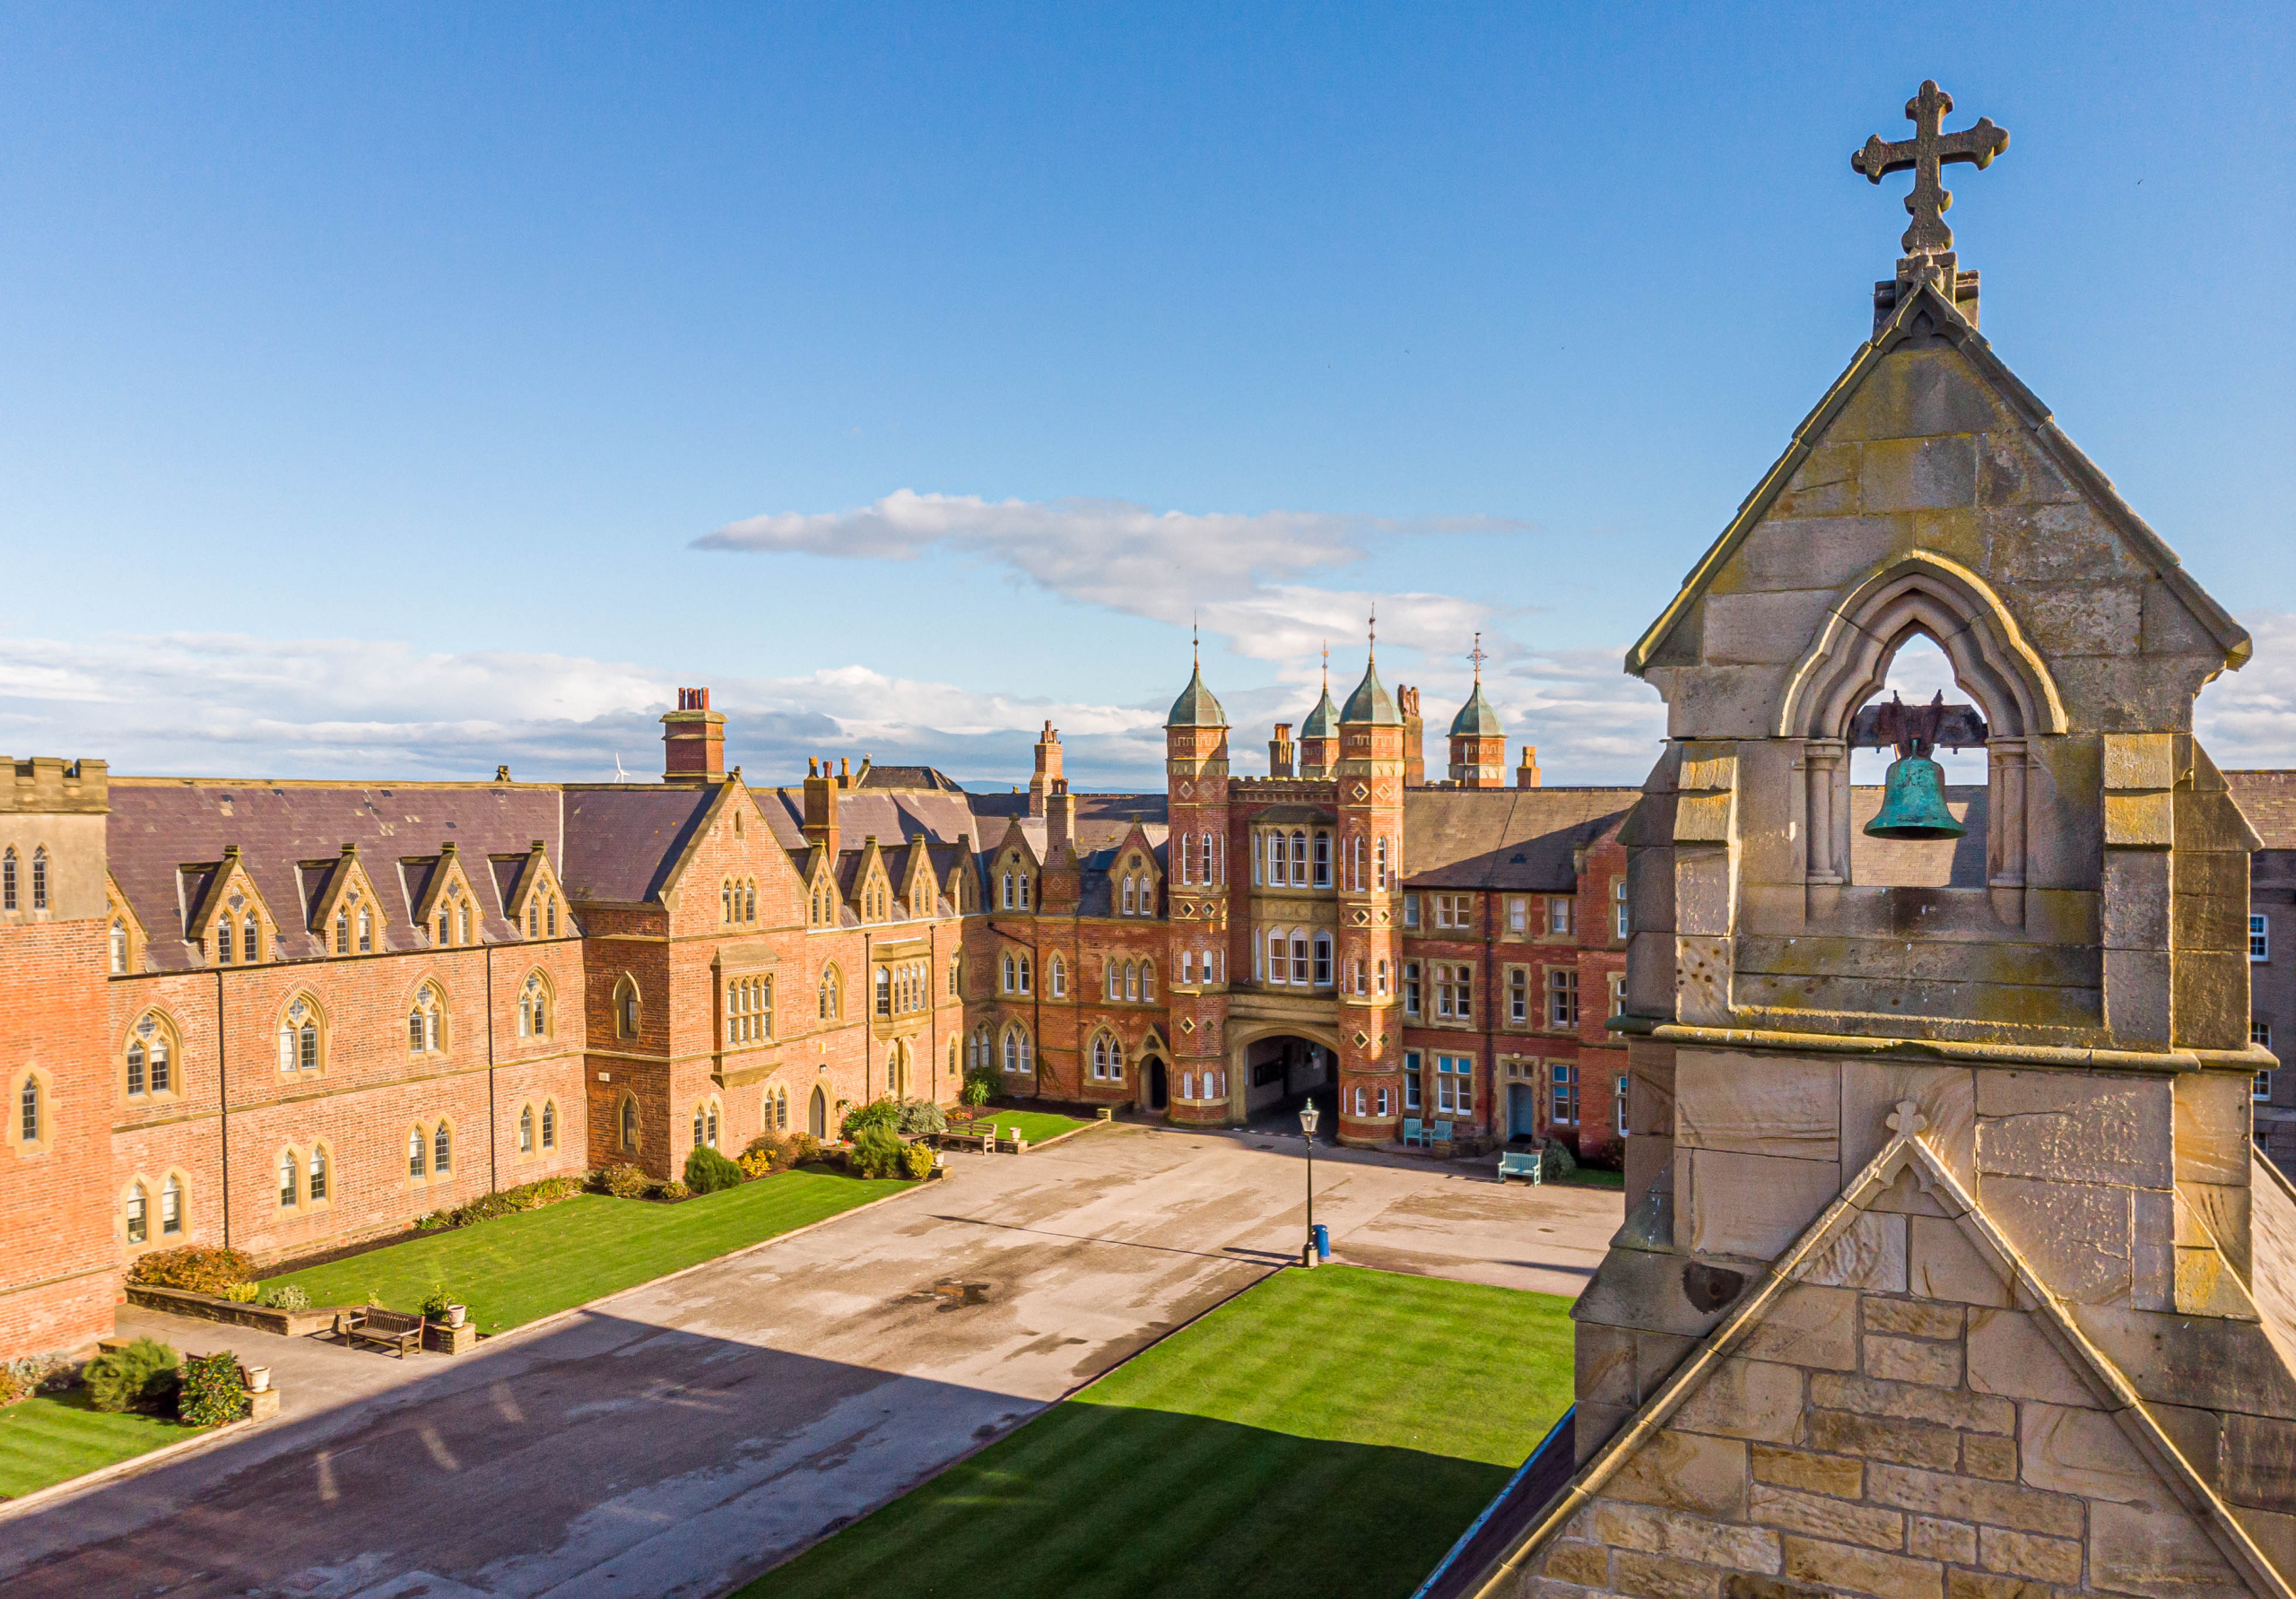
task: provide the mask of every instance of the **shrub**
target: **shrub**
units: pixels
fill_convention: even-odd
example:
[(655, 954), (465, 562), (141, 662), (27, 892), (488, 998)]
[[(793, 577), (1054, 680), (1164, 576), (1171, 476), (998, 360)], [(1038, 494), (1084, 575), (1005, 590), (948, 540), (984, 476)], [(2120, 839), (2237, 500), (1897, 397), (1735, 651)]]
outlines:
[(183, 1361), (178, 1401), (178, 1418), (189, 1426), (206, 1427), (239, 1420), (248, 1412), (248, 1405), (244, 1377), (238, 1358), (228, 1351), (211, 1355), (189, 1357)]
[(985, 1105), (1001, 1088), (1001, 1074), (992, 1066), (978, 1066), (968, 1071), (960, 1097), (966, 1105), (977, 1108)]
[(691, 1196), (692, 1190), (685, 1182), (674, 1179), (659, 1185), (653, 1190), (653, 1197), (666, 1202), (683, 1201)]
[(265, 1303), (274, 1308), (292, 1312), (309, 1309), (311, 1303), (310, 1295), (301, 1286), (291, 1283), (283, 1283), (270, 1290), (265, 1297)]
[(259, 1284), (252, 1281), (230, 1285), (223, 1290), (221, 1297), (231, 1302), (243, 1304), (253, 1303), (260, 1297), (262, 1291)]
[(106, 1351), (87, 1364), (83, 1377), (91, 1404), (96, 1410), (117, 1413), (133, 1410), (162, 1412), (172, 1407), (178, 1384), (179, 1354), (172, 1346), (140, 1337), (121, 1350)]
[(257, 1273), (253, 1260), (242, 1252), (221, 1247), (187, 1246), (139, 1256), (129, 1273), (129, 1281), (210, 1294), (222, 1294), (233, 1285), (252, 1280)]
[(915, 1099), (903, 1102), (900, 1108), (899, 1132), (909, 1135), (939, 1134), (946, 1129), (946, 1118), (939, 1103), (927, 1099)]
[(684, 1167), (684, 1185), (694, 1194), (706, 1195), (737, 1186), (746, 1178), (742, 1168), (716, 1149), (702, 1144), (690, 1153)]
[(1578, 1163), (1568, 1148), (1559, 1141), (1550, 1140), (1544, 1146), (1541, 1158), (1543, 1181), (1552, 1181), (1565, 1177), (1577, 1169)]
[(443, 1322), (447, 1319), (453, 1300), (447, 1286), (442, 1281), (434, 1281), (431, 1290), (420, 1307), (423, 1316)]
[(856, 1107), (846, 1114), (840, 1125), (841, 1135), (848, 1141), (857, 1142), (859, 1135), (865, 1131), (881, 1130), (891, 1132), (898, 1127), (900, 1107), (891, 1098), (881, 1098)]
[(44, 1389), (68, 1386), (74, 1363), (67, 1352), (49, 1351), (39, 1354), (17, 1358), (0, 1364), (0, 1406), (37, 1394)]
[(822, 1147), (819, 1140), (807, 1134), (801, 1134), (792, 1138), (790, 1143), (789, 1163), (792, 1167), (819, 1161)]
[(864, 1128), (855, 1139), (848, 1161), (862, 1177), (874, 1178), (892, 1177), (903, 1170), (906, 1147), (893, 1132), (883, 1127)]
[(426, 1230), (463, 1227), (479, 1221), (533, 1210), (578, 1195), (584, 1186), (580, 1179), (557, 1176), (483, 1195), (459, 1207), (430, 1213), (418, 1220), (417, 1227)]
[(910, 1179), (920, 1180), (929, 1176), (935, 1168), (935, 1157), (932, 1149), (921, 1143), (903, 1145), (903, 1164), (906, 1174)]
[(744, 1177), (752, 1179), (761, 1178), (792, 1164), (790, 1143), (774, 1134), (765, 1134), (752, 1141), (735, 1161)]
[(608, 1168), (597, 1174), (597, 1181), (606, 1193), (619, 1198), (637, 1198), (644, 1196), (652, 1186), (652, 1180), (639, 1166), (625, 1163)]

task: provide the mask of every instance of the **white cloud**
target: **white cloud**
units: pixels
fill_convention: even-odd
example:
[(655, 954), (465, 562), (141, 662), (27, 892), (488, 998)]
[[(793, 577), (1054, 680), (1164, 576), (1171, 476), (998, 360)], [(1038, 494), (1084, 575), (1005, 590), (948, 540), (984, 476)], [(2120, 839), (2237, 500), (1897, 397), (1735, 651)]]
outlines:
[(2255, 644), (2254, 656), (2240, 672), (2222, 673), (2202, 691), (2196, 708), (2195, 733), (2219, 768), (2296, 767), (2296, 614), (2257, 612), (2239, 618), (2250, 631)]
[(911, 560), (937, 550), (1009, 569), (1051, 594), (1134, 615), (1183, 625), (1200, 614), (1207, 626), (1235, 638), (1243, 652), (1263, 657), (1282, 652), (1259, 641), (1274, 628), (1359, 638), (1365, 613), (1349, 597), (1294, 586), (1300, 578), (1343, 569), (1363, 559), (1376, 542), (1425, 534), (1526, 530), (1529, 524), (1484, 517), (1392, 518), (1279, 509), (1253, 513), (1161, 512), (1129, 501), (1081, 498), (1042, 502), (916, 492), (903, 488), (867, 506), (825, 513), (778, 512), (735, 521), (693, 542), (698, 548), (756, 552), (796, 552), (857, 560)]

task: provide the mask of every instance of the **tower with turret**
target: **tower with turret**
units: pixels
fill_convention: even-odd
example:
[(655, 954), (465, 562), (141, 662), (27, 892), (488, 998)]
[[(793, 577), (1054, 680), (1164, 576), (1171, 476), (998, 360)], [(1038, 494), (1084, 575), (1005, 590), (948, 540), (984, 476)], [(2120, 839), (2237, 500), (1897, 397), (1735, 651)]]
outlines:
[(1225, 1012), (1231, 937), (1229, 909), (1229, 724), (1219, 702), (1203, 682), (1199, 653), (1187, 684), (1171, 708), (1166, 722), (1170, 941), (1167, 978), (1174, 1080), (1171, 1085), (1171, 1117), (1176, 1122), (1218, 1123), (1228, 1117)]
[(1472, 693), (1451, 724), (1448, 734), (1448, 778), (1458, 786), (1472, 788), (1501, 788), (1507, 786), (1505, 729), (1498, 713), (1484, 694), (1481, 678), (1481, 665), (1484, 656), (1478, 636), (1470, 657), (1475, 665)]
[(1339, 1138), (1344, 1143), (1370, 1145), (1395, 1137), (1401, 1113), (1400, 921), (1405, 726), (1402, 713), (1377, 674), (1375, 637), (1364, 675), (1339, 714), (1339, 751), (1335, 770), (1338, 844), (1339, 1066)]

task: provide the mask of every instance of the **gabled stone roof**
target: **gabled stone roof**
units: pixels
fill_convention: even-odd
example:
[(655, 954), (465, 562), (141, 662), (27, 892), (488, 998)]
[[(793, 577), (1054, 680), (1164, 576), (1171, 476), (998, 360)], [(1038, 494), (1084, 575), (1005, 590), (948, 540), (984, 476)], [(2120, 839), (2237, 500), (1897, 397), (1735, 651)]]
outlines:
[(1413, 889), (1486, 889), (1569, 893), (1577, 888), (1576, 852), (1614, 834), (1642, 794), (1632, 788), (1544, 787), (1526, 789), (1408, 788), (1405, 792), (1405, 886)]

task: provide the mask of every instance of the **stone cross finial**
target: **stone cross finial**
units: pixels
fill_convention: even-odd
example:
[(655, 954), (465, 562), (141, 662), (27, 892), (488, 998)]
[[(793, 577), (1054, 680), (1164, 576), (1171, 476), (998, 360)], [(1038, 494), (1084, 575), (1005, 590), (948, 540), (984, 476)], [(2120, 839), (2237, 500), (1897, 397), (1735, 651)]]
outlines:
[(1488, 658), (1487, 654), (1480, 648), (1480, 634), (1478, 630), (1474, 635), (1474, 647), (1469, 653), (1468, 658), (1473, 662), (1476, 680), (1479, 683), (1481, 665)]
[(1900, 1136), (1911, 1138), (1926, 1126), (1926, 1117), (1922, 1115), (1916, 1100), (1899, 1101), (1886, 1120), (1887, 1125)]
[(1953, 100), (1933, 81), (1924, 81), (1917, 96), (1907, 103), (1904, 115), (1917, 126), (1913, 139), (1890, 143), (1874, 135), (1852, 157), (1853, 169), (1877, 185), (1884, 175), (1910, 168), (1917, 173), (1914, 187), (1903, 204), (1914, 221), (1901, 239), (1908, 256), (1939, 255), (1952, 249), (1952, 234), (1943, 220), (1953, 198), (1940, 184), (1942, 164), (1970, 161), (1981, 169), (2009, 145), (2009, 133), (1982, 117), (1974, 127), (1949, 135), (1942, 131), (1943, 117), (1952, 110)]

